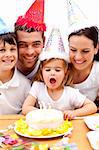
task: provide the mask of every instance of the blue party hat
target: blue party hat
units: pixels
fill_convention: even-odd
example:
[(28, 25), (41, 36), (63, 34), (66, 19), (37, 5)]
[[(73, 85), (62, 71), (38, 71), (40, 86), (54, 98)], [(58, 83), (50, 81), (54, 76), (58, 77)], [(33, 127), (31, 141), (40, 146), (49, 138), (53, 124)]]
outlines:
[(8, 26), (1, 17), (0, 20), (0, 34), (4, 34), (9, 32), (13, 32), (13, 29)]

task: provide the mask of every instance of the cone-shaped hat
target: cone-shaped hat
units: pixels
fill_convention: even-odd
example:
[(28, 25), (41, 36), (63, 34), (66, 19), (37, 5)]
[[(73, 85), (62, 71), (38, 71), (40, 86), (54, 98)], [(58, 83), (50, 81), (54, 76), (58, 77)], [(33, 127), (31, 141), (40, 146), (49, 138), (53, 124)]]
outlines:
[(67, 10), (68, 14), (68, 22), (69, 26), (70, 26), (81, 21), (82, 21), (82, 23), (88, 19), (87, 17), (77, 4), (72, 0), (67, 0), (67, 8), (68, 12)]
[(41, 53), (39, 57), (40, 61), (46, 60), (47, 58), (47, 60), (52, 58), (56, 58), (63, 59), (66, 61), (69, 61), (67, 54), (65, 51), (63, 43), (59, 29), (52, 29), (52, 31), (50, 35), (47, 43), (45, 48)]
[(33, 28), (38, 31), (46, 31), (46, 26), (44, 22), (44, 0), (35, 0), (34, 2), (28, 10), (24, 16), (19, 16), (15, 24), (15, 25), (22, 26), (26, 26), (28, 28)]
[(6, 24), (2, 18), (0, 18), (0, 34), (4, 34), (10, 32), (14, 32), (14, 28), (12, 28)]
[(83, 10), (81, 10), (79, 6), (78, 6), (74, 0), (67, 0), (67, 4), (68, 16), (68, 22), (69, 26), (67, 31), (67, 35), (72, 34), (70, 33), (75, 32), (83, 28), (94, 26), (98, 26), (91, 20), (89, 20), (89, 18), (84, 14)]

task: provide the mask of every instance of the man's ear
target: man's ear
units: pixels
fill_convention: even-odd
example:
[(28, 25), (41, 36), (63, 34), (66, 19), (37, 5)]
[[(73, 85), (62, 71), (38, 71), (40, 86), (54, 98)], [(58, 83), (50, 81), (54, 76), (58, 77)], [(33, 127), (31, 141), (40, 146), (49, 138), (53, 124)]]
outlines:
[(46, 37), (44, 35), (43, 40), (43, 49), (45, 47), (45, 43)]

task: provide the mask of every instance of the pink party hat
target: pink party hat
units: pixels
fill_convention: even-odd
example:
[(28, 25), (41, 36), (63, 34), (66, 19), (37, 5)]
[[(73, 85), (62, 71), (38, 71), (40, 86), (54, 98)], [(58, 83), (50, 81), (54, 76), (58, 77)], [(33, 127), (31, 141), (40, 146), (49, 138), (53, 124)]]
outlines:
[(38, 31), (46, 31), (46, 26), (44, 22), (44, 0), (35, 0), (34, 2), (24, 16), (19, 16), (15, 24), (15, 25), (22, 26), (26, 26), (28, 28), (33, 28)]
[(47, 59), (48, 60), (52, 58), (56, 58), (63, 59), (67, 62), (69, 61), (69, 59), (66, 52), (65, 51), (65, 50), (61, 36), (59, 29), (52, 29), (52, 31), (48, 39), (48, 41), (45, 47), (45, 48), (41, 53), (39, 57), (40, 61), (46, 60)]

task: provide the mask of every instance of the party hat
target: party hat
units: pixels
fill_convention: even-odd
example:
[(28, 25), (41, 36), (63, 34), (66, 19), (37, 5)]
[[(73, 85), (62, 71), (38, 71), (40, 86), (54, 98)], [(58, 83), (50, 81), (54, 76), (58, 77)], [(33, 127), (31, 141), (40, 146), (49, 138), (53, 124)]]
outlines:
[(67, 4), (68, 8), (67, 7), (68, 11), (68, 20), (69, 26), (67, 31), (67, 35), (72, 34), (70, 33), (75, 32), (79, 30), (84, 28), (94, 26), (98, 26), (91, 20), (89, 20), (89, 19), (79, 7), (73, 0), (67, 0)]
[(47, 59), (48, 60), (52, 58), (55, 58), (64, 59), (66, 62), (70, 60), (69, 59), (65, 51), (63, 43), (59, 29), (55, 29), (57, 28), (53, 29), (52, 30), (52, 31), (48, 39), (48, 41), (45, 47), (45, 48), (41, 53), (39, 57), (40, 61), (46, 60)]
[(87, 20), (88, 18), (87, 17), (77, 4), (72, 0), (67, 0), (67, 6), (68, 18), (68, 22), (69, 26), (70, 26), (81, 21), (82, 21), (82, 22)]
[(15, 24), (15, 25), (22, 26), (26, 26), (28, 28), (33, 28), (38, 31), (46, 31), (46, 26), (44, 22), (44, 0), (35, 0), (34, 2), (28, 10), (24, 16), (19, 16)]
[(0, 34), (4, 34), (7, 33), (15, 31), (14, 30), (14, 28), (11, 28), (8, 24), (7, 25), (1, 17), (0, 20)]

